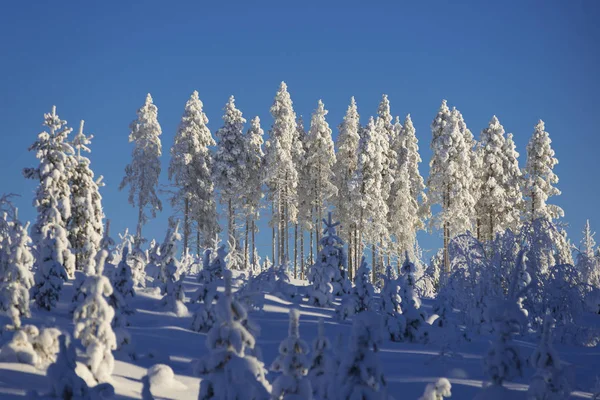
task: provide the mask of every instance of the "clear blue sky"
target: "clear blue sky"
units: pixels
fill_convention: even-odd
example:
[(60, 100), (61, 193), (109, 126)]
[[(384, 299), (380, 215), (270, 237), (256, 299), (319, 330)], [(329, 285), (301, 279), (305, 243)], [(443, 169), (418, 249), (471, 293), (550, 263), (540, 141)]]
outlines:
[[(389, 94), (393, 115), (412, 114), (422, 152), (422, 174), (428, 174), (430, 124), (443, 97), (460, 109), (476, 137), (495, 113), (508, 132), (513, 132), (524, 166), (525, 146), (538, 119), (544, 119), (560, 164), (555, 168), (563, 195), (552, 200), (564, 208), (571, 238), (577, 243), (586, 217), (600, 231), (599, 195), (600, 141), (597, 118), (600, 107), (600, 80), (598, 76), (600, 56), (600, 2), (575, 0), (571, 1), (473, 1), (273, 2), (112, 1), (4, 2), (0, 8), (0, 113), (2, 141), (0, 148), (0, 192), (13, 192), (23, 196), (17, 201), (23, 219), (35, 219), (31, 199), (36, 184), (21, 177), (21, 168), (36, 165), (34, 155), (26, 150), (41, 130), (42, 117), (55, 103), (60, 116), (75, 128), (83, 118), (88, 132), (94, 134), (92, 165), (97, 175), (104, 175), (107, 186), (102, 190), (106, 215), (113, 220), (113, 238), (127, 226), (134, 229), (137, 215), (127, 202), (127, 193), (116, 190), (133, 147), (128, 143), (128, 126), (149, 91), (153, 94), (163, 132), (162, 182), (167, 183), (168, 154), (185, 102), (193, 90), (199, 90), (213, 133), (221, 124), (222, 108), (231, 94), (247, 119), (259, 114), (266, 132), (272, 122), (268, 111), (280, 81), (287, 81), (297, 114), (305, 116), (306, 126), (319, 97), (329, 110), (329, 122), (335, 133), (352, 95), (356, 97), (363, 123), (375, 113), (382, 93)], [(163, 239), (169, 207), (145, 227), (145, 236)], [(439, 246), (439, 236), (420, 235), (424, 248)], [(267, 236), (261, 235), (262, 256), (269, 251)]]

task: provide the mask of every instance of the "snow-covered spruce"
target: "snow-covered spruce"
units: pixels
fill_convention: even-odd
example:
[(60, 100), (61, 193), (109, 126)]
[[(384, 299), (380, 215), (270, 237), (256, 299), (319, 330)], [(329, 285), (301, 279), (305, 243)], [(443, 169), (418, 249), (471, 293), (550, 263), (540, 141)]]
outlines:
[(178, 231), (178, 223), (173, 231), (169, 230), (165, 241), (161, 247), (161, 274), (164, 285), (164, 295), (162, 303), (169, 311), (173, 312), (178, 316), (186, 316), (188, 311), (184, 303), (185, 301), (185, 294), (183, 286), (185, 275), (177, 258), (177, 242), (181, 240), (181, 236)]
[(526, 215), (530, 221), (540, 218), (544, 218), (551, 222), (556, 219), (564, 216), (564, 211), (559, 206), (547, 204), (548, 197), (559, 195), (562, 193), (554, 185), (558, 182), (558, 178), (553, 171), (554, 166), (558, 164), (558, 160), (554, 157), (555, 153), (551, 146), (551, 141), (548, 132), (545, 131), (545, 126), (544, 121), (539, 120), (527, 146), (527, 160), (524, 172), (524, 178), (525, 180), (524, 189), (527, 199), (525, 207), (525, 211)]
[(63, 334), (58, 337), (60, 349), (56, 362), (49, 366), (47, 370), (47, 375), (52, 385), (50, 392), (41, 396), (34, 393), (32, 397), (37, 398), (73, 399), (88, 400), (110, 398), (114, 395), (114, 388), (109, 383), (102, 383), (90, 388), (82, 378), (78, 376), (75, 371), (76, 367), (76, 349), (75, 340), (70, 340), (67, 344), (67, 337)]
[(371, 311), (367, 311), (355, 316), (348, 350), (343, 354), (337, 373), (336, 383), (337, 399), (363, 399), (367, 400), (384, 399), (392, 399), (387, 394), (387, 385), (377, 351), (383, 339), (381, 321), (380, 316)]
[(593, 287), (600, 288), (600, 257), (596, 254), (594, 252), (596, 248), (596, 244), (594, 238), (595, 232), (592, 232), (589, 221), (587, 220), (583, 231), (583, 235), (580, 248), (577, 255), (576, 262), (576, 266), (581, 275), (583, 282)]
[(235, 224), (238, 208), (242, 206), (240, 194), (244, 193), (243, 183), (245, 182), (246, 171), (245, 149), (244, 126), (246, 119), (242, 117), (242, 112), (235, 107), (235, 98), (231, 95), (224, 109), (224, 114), (222, 118), (224, 122), (223, 126), (215, 132), (217, 147), (214, 157), (213, 178), (215, 185), (219, 190), (221, 203), (226, 204), (227, 216), (227, 239), (232, 241), (236, 239)]
[(440, 378), (434, 383), (430, 383), (426, 386), (424, 394), (418, 400), (443, 400), (443, 398), (447, 398), (451, 397), (451, 385), (447, 378)]
[(110, 279), (113, 291), (109, 298), (109, 302), (115, 311), (115, 316), (112, 322), (113, 328), (123, 328), (129, 325), (128, 317), (135, 312), (129, 305), (129, 298), (135, 297), (135, 292), (133, 288), (132, 272), (128, 262), (129, 258), (129, 246), (125, 246), (121, 253), (121, 260), (113, 272)]
[(389, 339), (393, 341), (400, 341), (404, 339), (406, 328), (406, 320), (402, 313), (401, 302), (402, 300), (399, 293), (400, 289), (392, 266), (387, 266), (385, 275), (380, 277), (384, 284), (380, 295), (381, 303), (381, 309), (384, 314), (384, 326), (389, 336)]
[(306, 376), (308, 372), (310, 363), (307, 356), (309, 348), (306, 342), (299, 337), (299, 311), (296, 309), (290, 309), (289, 318), (289, 336), (281, 342), (279, 346), (279, 354), (271, 366), (271, 371), (283, 373), (274, 380), (271, 396), (271, 399), (283, 400), (285, 399), (289, 400), (312, 399), (312, 392), (311, 381)]
[[(71, 189), (69, 185), (69, 178), (70, 170), (73, 164), (73, 149), (66, 139), (73, 129), (66, 127), (66, 121), (60, 119), (56, 112), (56, 106), (53, 106), (51, 113), (44, 114), (44, 125), (50, 130), (39, 134), (37, 140), (29, 147), (29, 151), (36, 151), (36, 157), (39, 161), (39, 166), (35, 168), (27, 168), (23, 170), (23, 175), (27, 178), (39, 181), (33, 203), (37, 211), (37, 219), (31, 229), (31, 236), (34, 244), (38, 249), (42, 247), (42, 243), (46, 238), (46, 226), (57, 223), (66, 230), (68, 220), (71, 216)], [(74, 266), (67, 265), (67, 274), (71, 277), (73, 276)], [(61, 214), (59, 219), (56, 215), (57, 210)]]
[(161, 169), (160, 158), (162, 154), (162, 147), (160, 139), (162, 132), (158, 119), (158, 109), (154, 104), (151, 96), (148, 92), (144, 105), (137, 112), (137, 119), (130, 124), (129, 142), (134, 142), (134, 146), (131, 163), (126, 166), (125, 175), (119, 187), (120, 191), (129, 185), (129, 193), (128, 200), (131, 205), (138, 208), (138, 219), (136, 233), (136, 239), (141, 240), (142, 236), (142, 227), (148, 221), (147, 208), (150, 212), (150, 216), (154, 218), (157, 211), (162, 211), (162, 204), (156, 192)]
[(525, 251), (521, 250), (509, 284), (507, 299), (498, 300), (488, 308), (488, 317), (492, 324), (495, 336), (490, 349), (484, 357), (483, 361), (484, 371), (491, 381), (491, 385), (485, 388), (476, 395), (475, 400), (498, 400), (507, 398), (509, 391), (502, 385), (506, 381), (522, 375), (524, 364), (517, 348), (511, 341), (513, 335), (520, 332), (527, 322), (527, 313), (522, 307), (522, 301), (526, 292), (529, 288), (528, 274), (525, 270)]
[(409, 259), (408, 252), (406, 252), (406, 257), (401, 269), (402, 274), (400, 278), (401, 301), (400, 305), (402, 309), (402, 314), (405, 320), (406, 330), (404, 334), (406, 340), (413, 342), (427, 342), (429, 339), (429, 327), (426, 322), (427, 318), (426, 313), (421, 308), (421, 302), (415, 291), (415, 265)]
[(33, 325), (25, 325), (15, 332), (11, 340), (4, 344), (0, 350), (0, 362), (6, 362), (25, 363), (39, 368), (43, 368), (48, 365), (56, 361), (56, 356), (59, 350), (59, 345), (58, 338), (61, 333), (58, 329), (52, 327), (39, 329)]
[(225, 259), (227, 254), (225, 245), (219, 247), (215, 258), (211, 260), (212, 251), (209, 249), (205, 250), (203, 257), (203, 267), (199, 273), (198, 277), (199, 287), (193, 296), (192, 301), (201, 303), (200, 307), (195, 311), (192, 321), (192, 330), (202, 332), (206, 332), (212, 327), (216, 320), (215, 311), (213, 308), (213, 302), (217, 297), (217, 290), (227, 268)]
[(269, 397), (270, 385), (265, 376), (266, 372), (263, 363), (249, 353), (255, 348), (255, 340), (251, 333), (244, 327), (241, 321), (236, 321), (232, 306), (233, 299), (231, 289), (231, 271), (225, 271), (225, 292), (220, 296), (216, 306), (217, 321), (208, 334), (205, 342), (210, 353), (196, 363), (196, 371), (202, 379), (200, 386), (199, 400), (217, 399), (235, 399), (261, 400)]
[(90, 167), (90, 160), (86, 157), (81, 155), (82, 152), (90, 152), (89, 145), (94, 135), (86, 136), (83, 132), (84, 121), (81, 121), (79, 130), (72, 143), (76, 153), (75, 164), (70, 173), (71, 199), (71, 216), (67, 224), (71, 246), (76, 259), (76, 270), (84, 271), (88, 274), (93, 274), (90, 266), (96, 253), (100, 248), (100, 243), (103, 236), (103, 226), (102, 221), (104, 217), (99, 187), (103, 186), (102, 177), (94, 180), (94, 174)]
[[(32, 296), (35, 300), (37, 306), (48, 311), (55, 307), (62, 290), (63, 284), (68, 278), (67, 270), (74, 270), (74, 258), (69, 249), (69, 244), (66, 232), (60, 224), (57, 222), (45, 226), (43, 231), (44, 239), (39, 245), (37, 249), (38, 255), (35, 262), (35, 285), (32, 290)], [(49, 213), (54, 216), (47, 221), (60, 221), (60, 215), (58, 211), (55, 207), (51, 207)]]
[(214, 186), (211, 178), (212, 156), (208, 148), (216, 144), (207, 125), (208, 119), (203, 111), (203, 104), (198, 96), (198, 92), (194, 91), (187, 102), (171, 150), (171, 160), (169, 166), (169, 178), (176, 190), (171, 193), (170, 201), (175, 213), (174, 217), (183, 214), (183, 241), (184, 249), (190, 248), (191, 236), (194, 221), (197, 229), (196, 248), (199, 255), (201, 245), (206, 245), (216, 232), (218, 228), (214, 195)]
[(318, 336), (313, 340), (312, 345), (311, 364), (308, 373), (308, 379), (310, 380), (314, 396), (318, 399), (324, 400), (327, 399), (335, 399), (335, 387), (333, 383), (337, 366), (332, 353), (331, 343), (325, 335), (324, 328), (324, 322), (323, 318), (319, 318), (318, 327)]
[(113, 293), (113, 289), (108, 278), (102, 275), (103, 271), (104, 260), (108, 255), (105, 250), (101, 250), (96, 269), (98, 274), (87, 277), (81, 289), (86, 298), (78, 306), (74, 312), (74, 337), (80, 340), (86, 349), (87, 365), (97, 382), (104, 382), (110, 379), (114, 366), (114, 358), (111, 352), (117, 348), (117, 340), (111, 325), (115, 312), (106, 299)]
[(30, 317), (30, 300), (29, 291), (34, 284), (34, 279), (30, 270), (34, 263), (34, 258), (30, 249), (31, 240), (27, 232), (29, 224), (23, 226), (17, 218), (16, 211), (11, 219), (6, 213), (0, 216), (0, 312), (5, 313), (12, 319), (12, 329), (19, 329), (21, 325), (21, 317)]
[(317, 257), (316, 263), (310, 268), (308, 279), (312, 286), (309, 293), (309, 302), (315, 305), (323, 307), (331, 305), (332, 300), (332, 296), (338, 296), (349, 292), (351, 288), (351, 284), (347, 277), (347, 259), (342, 239), (336, 233), (336, 227), (340, 224), (339, 222), (333, 223), (331, 212), (329, 212), (327, 220), (322, 219), (325, 226), (324, 235), (320, 240), (321, 249)]
[(344, 320), (356, 314), (369, 310), (372, 305), (374, 289), (369, 280), (369, 269), (365, 258), (363, 255), (360, 267), (356, 272), (354, 283), (355, 285), (347, 295), (343, 297), (341, 304), (336, 310), (336, 316), (340, 319)]
[(529, 359), (529, 364), (536, 368), (536, 372), (530, 382), (527, 397), (530, 400), (563, 400), (570, 397), (571, 390), (571, 386), (566, 373), (557, 354), (552, 345), (552, 331), (554, 327), (554, 318), (548, 313), (545, 317), (541, 338), (538, 346)]
[[(360, 138), (359, 134), (360, 128), (359, 116), (355, 99), (352, 97), (342, 123), (338, 126), (339, 132), (337, 138), (336, 145), (337, 149), (336, 162), (333, 167), (334, 177), (334, 183), (337, 189), (337, 194), (333, 200), (337, 216), (344, 230), (339, 234), (345, 241), (349, 243), (349, 248), (353, 250), (353, 245), (358, 227), (356, 223), (357, 218), (356, 209), (351, 202), (352, 198), (351, 191), (351, 180), (354, 175), (358, 165), (358, 149)], [(348, 254), (352, 254), (350, 249)]]

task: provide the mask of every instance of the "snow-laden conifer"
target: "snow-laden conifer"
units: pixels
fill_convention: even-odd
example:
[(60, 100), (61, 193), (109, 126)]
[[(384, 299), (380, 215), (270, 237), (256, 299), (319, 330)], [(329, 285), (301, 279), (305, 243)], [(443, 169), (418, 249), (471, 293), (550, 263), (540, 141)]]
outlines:
[(332, 132), (326, 120), (326, 116), (328, 112), (324, 107), (323, 101), (319, 100), (317, 108), (313, 113), (309, 130), (306, 142), (306, 167), (310, 173), (308, 174), (309, 182), (308, 189), (315, 212), (316, 222), (315, 227), (317, 231), (316, 239), (319, 244), (320, 238), (319, 232), (320, 222), (323, 218), (323, 211), (329, 203), (331, 198), (337, 193), (337, 189), (332, 181), (333, 177), (332, 167), (335, 163), (336, 159), (332, 137)]
[(554, 185), (558, 183), (558, 178), (553, 170), (558, 161), (555, 157), (555, 153), (551, 146), (551, 141), (548, 132), (545, 131), (545, 124), (541, 119), (535, 127), (534, 132), (527, 146), (527, 162), (524, 170), (525, 180), (524, 189), (527, 199), (525, 210), (528, 220), (532, 221), (539, 218), (547, 218), (550, 222), (565, 215), (562, 209), (556, 205), (546, 204), (550, 197), (562, 194)]
[(164, 295), (162, 303), (169, 311), (173, 312), (178, 316), (183, 316), (187, 314), (187, 308), (184, 303), (185, 301), (185, 294), (183, 286), (185, 275), (177, 256), (177, 242), (181, 240), (181, 236), (178, 231), (178, 223), (174, 230), (169, 230), (164, 242), (161, 246), (161, 274), (164, 284), (163, 289)]
[(217, 297), (217, 293), (218, 285), (221, 281), (227, 268), (225, 259), (227, 255), (225, 245), (218, 247), (215, 258), (211, 257), (212, 249), (207, 249), (203, 255), (203, 266), (199, 274), (198, 279), (199, 287), (193, 296), (192, 301), (203, 303), (195, 312), (192, 321), (192, 330), (197, 331), (206, 332), (212, 327), (215, 322), (216, 318), (213, 302)]
[(554, 319), (548, 312), (544, 319), (541, 338), (537, 348), (529, 358), (529, 362), (532, 367), (536, 368), (536, 372), (531, 380), (527, 394), (528, 400), (562, 400), (570, 398), (571, 386), (557, 353), (552, 346), (552, 336), (554, 325)]
[(130, 257), (129, 256), (130, 246), (125, 246), (122, 251), (121, 255), (121, 259), (111, 275), (110, 279), (113, 292), (109, 298), (109, 302), (115, 311), (115, 316), (112, 322), (112, 326), (116, 328), (123, 328), (129, 325), (128, 317), (135, 312), (129, 305), (129, 299), (135, 297), (134, 285), (131, 268), (129, 264)]
[(272, 216), (271, 225), (277, 227), (278, 233), (278, 260), (274, 260), (275, 264), (281, 263), (287, 258), (287, 231), (290, 223), (296, 223), (298, 214), (297, 194), (298, 180), (298, 172), (294, 162), (294, 138), (297, 132), (296, 115), (293, 108), (293, 104), (285, 82), (281, 82), (280, 86), (270, 110), (274, 121), (269, 133), (269, 139), (265, 157), (266, 161), (266, 182), (269, 189), (269, 199), (272, 203)]
[(68, 271), (74, 271), (75, 263), (74, 257), (69, 248), (69, 244), (66, 232), (60, 223), (61, 219), (60, 214), (56, 207), (52, 206), (48, 212), (49, 216), (42, 232), (44, 236), (44, 240), (40, 243), (37, 249), (38, 254), (35, 263), (35, 285), (32, 290), (32, 296), (35, 300), (37, 306), (48, 311), (55, 307), (62, 289), (64, 281), (68, 279)]
[(325, 227), (320, 243), (321, 249), (317, 257), (316, 263), (310, 268), (308, 279), (311, 284), (309, 292), (309, 302), (315, 305), (323, 307), (331, 305), (333, 296), (339, 296), (349, 292), (351, 289), (351, 284), (346, 275), (347, 259), (342, 239), (336, 234), (336, 227), (339, 226), (339, 222), (332, 222), (332, 213), (329, 212), (327, 220), (323, 219)]
[(393, 197), (391, 192), (398, 164), (398, 156), (396, 150), (392, 145), (396, 140), (396, 136), (398, 132), (394, 129), (392, 122), (393, 118), (390, 109), (390, 103), (387, 95), (383, 93), (382, 99), (378, 107), (376, 126), (379, 134), (378, 137), (380, 141), (379, 145), (382, 152), (382, 195), (385, 201), (388, 201), (388, 211)]
[(228, 221), (227, 240), (235, 239), (236, 235), (234, 231), (237, 213), (239, 212), (238, 207), (243, 206), (240, 201), (240, 196), (244, 190), (244, 184), (247, 172), (246, 168), (244, 128), (245, 120), (242, 116), (242, 112), (235, 107), (235, 99), (232, 95), (225, 106), (223, 118), (224, 125), (216, 131), (215, 135), (217, 143), (217, 149), (214, 157), (213, 174), (215, 184), (220, 193), (221, 202), (227, 206), (227, 215)]
[(233, 297), (231, 290), (231, 271), (225, 271), (225, 292), (220, 296), (216, 306), (217, 321), (208, 333), (205, 343), (209, 351), (208, 355), (199, 360), (196, 366), (196, 371), (202, 378), (200, 386), (199, 400), (215, 399), (240, 399), (257, 400), (269, 398), (270, 385), (265, 376), (266, 372), (263, 363), (249, 353), (255, 348), (255, 340), (251, 333), (243, 326), (242, 321), (235, 319), (234, 311), (232, 307)]
[(161, 170), (160, 156), (162, 155), (162, 147), (160, 139), (162, 132), (158, 119), (158, 109), (154, 104), (151, 96), (148, 92), (144, 105), (137, 112), (137, 119), (130, 124), (129, 142), (134, 142), (134, 146), (131, 163), (125, 167), (125, 175), (119, 187), (120, 191), (129, 185), (128, 201), (131, 205), (138, 208), (138, 219), (136, 233), (136, 238), (141, 241), (142, 235), (142, 227), (148, 221), (147, 209), (150, 213), (150, 216), (154, 218), (157, 211), (162, 211), (162, 205), (156, 191)]
[(0, 218), (0, 312), (5, 313), (11, 318), (13, 328), (18, 330), (21, 326), (21, 317), (30, 317), (30, 298), (29, 291), (34, 284), (34, 277), (30, 270), (34, 263), (34, 258), (30, 248), (31, 240), (27, 232), (29, 224), (23, 226), (18, 219), (16, 210), (11, 218), (6, 212)]
[(95, 273), (89, 267), (93, 262), (93, 258), (100, 248), (100, 244), (103, 234), (103, 225), (102, 221), (104, 217), (99, 187), (103, 186), (102, 177), (94, 180), (94, 174), (90, 167), (90, 160), (80, 153), (85, 152), (92, 152), (89, 148), (93, 135), (86, 136), (83, 131), (84, 121), (81, 121), (78, 133), (73, 140), (72, 145), (76, 153), (74, 167), (70, 174), (71, 196), (71, 216), (68, 222), (69, 239), (76, 262), (76, 269), (91, 274)]
[(358, 164), (358, 150), (360, 138), (360, 123), (359, 116), (355, 99), (352, 97), (342, 123), (338, 127), (339, 132), (336, 141), (336, 162), (333, 167), (334, 177), (334, 183), (337, 189), (337, 194), (334, 198), (333, 202), (342, 228), (339, 233), (343, 240), (348, 243), (349, 253), (349, 274), (355, 258), (354, 252), (358, 226), (356, 224), (356, 210), (352, 205), (351, 181), (356, 171)]
[(314, 396), (319, 399), (335, 399), (335, 386), (333, 382), (335, 378), (335, 371), (337, 368), (332, 352), (332, 347), (329, 339), (325, 336), (324, 327), (324, 322), (323, 318), (319, 318), (318, 325), (318, 334), (312, 342), (311, 353), (311, 364), (308, 373), (308, 379), (310, 380)]
[(594, 238), (595, 232), (592, 232), (589, 221), (587, 219), (583, 232), (583, 237), (581, 241), (581, 245), (577, 257), (577, 270), (581, 273), (582, 281), (593, 287), (600, 287), (600, 258), (594, 253), (596, 246)]
[(429, 331), (427, 323), (427, 315), (421, 308), (421, 302), (415, 291), (416, 281), (415, 276), (416, 268), (414, 263), (409, 260), (408, 251), (405, 254), (405, 260), (401, 268), (400, 286), (401, 296), (402, 300), (400, 304), (406, 327), (405, 336), (406, 340), (413, 342), (427, 342), (429, 337)]
[(505, 178), (505, 185), (506, 197), (509, 204), (508, 208), (505, 213), (506, 221), (506, 227), (510, 228), (513, 232), (517, 232), (520, 228), (521, 222), (521, 213), (524, 207), (523, 190), (523, 176), (518, 161), (519, 153), (517, 152), (512, 133), (507, 133), (503, 149), (503, 155)]
[(447, 378), (439, 378), (435, 383), (431, 383), (427, 384), (424, 394), (418, 400), (443, 400), (443, 398), (447, 398), (451, 397), (451, 385)]
[[(386, 224), (388, 208), (383, 192), (383, 171), (387, 162), (386, 150), (382, 145), (386, 140), (375, 126), (374, 118), (370, 118), (368, 125), (362, 131), (359, 146), (358, 166), (352, 182), (353, 187), (352, 192), (355, 197), (354, 201), (357, 206), (359, 229), (359, 245), (364, 242), (370, 243), (374, 246), (388, 233)], [(373, 279), (376, 275), (375, 268), (373, 268)]]
[(471, 229), (476, 199), (473, 195), (471, 188), (474, 179), (471, 167), (472, 151), (472, 144), (464, 138), (470, 135), (458, 110), (449, 111), (445, 101), (443, 101), (439, 111), (431, 126), (433, 135), (431, 144), (431, 148), (433, 153), (430, 162), (430, 173), (427, 182), (430, 206), (437, 204), (441, 205), (441, 211), (431, 219), (431, 226), (444, 229), (444, 246), (445, 252), (444, 261), (445, 269), (449, 268), (449, 260), (447, 256), (447, 249), (450, 238)]
[(275, 372), (281, 372), (274, 382), (271, 394), (271, 399), (275, 400), (294, 399), (312, 399), (312, 391), (311, 382), (307, 376), (310, 364), (307, 355), (309, 351), (309, 347), (307, 343), (299, 337), (299, 311), (296, 309), (291, 309), (289, 315), (289, 336), (281, 342), (279, 346), (279, 354), (270, 369)]
[[(66, 139), (73, 129), (66, 127), (66, 121), (60, 119), (56, 112), (56, 106), (52, 107), (52, 112), (44, 115), (44, 124), (50, 132), (45, 131), (39, 134), (37, 140), (29, 147), (29, 151), (35, 151), (40, 164), (35, 168), (27, 168), (23, 170), (23, 175), (27, 178), (39, 181), (33, 203), (37, 211), (37, 219), (31, 230), (31, 235), (34, 245), (39, 249), (45, 238), (45, 226), (58, 223), (64, 230), (71, 215), (71, 189), (69, 185), (69, 177), (73, 162), (72, 158), (73, 149)], [(55, 216), (54, 208), (61, 214), (59, 220)], [(68, 270), (69, 276), (72, 276), (72, 271)]]
[(387, 394), (387, 383), (383, 374), (383, 369), (379, 360), (378, 351), (383, 339), (381, 321), (380, 317), (372, 312), (364, 312), (354, 318), (352, 332), (348, 349), (343, 355), (337, 372), (336, 387), (339, 399), (363, 399), (367, 400), (384, 399), (391, 399)]
[(351, 289), (350, 293), (344, 296), (340, 305), (336, 310), (336, 314), (339, 319), (345, 319), (356, 314), (369, 310), (372, 305), (374, 290), (373, 286), (369, 280), (369, 268), (364, 255), (361, 260), (361, 266), (357, 269), (354, 281), (355, 286)]
[[(311, 170), (307, 162), (308, 148), (308, 134), (305, 130), (303, 121), (301, 116), (298, 115), (296, 132), (293, 145), (294, 150), (293, 154), (294, 164), (297, 170), (298, 175), (297, 198), (296, 198), (298, 210), (297, 223), (300, 235), (300, 265), (302, 278), (305, 278), (308, 272), (306, 266), (305, 247), (307, 247), (308, 253), (308, 265), (314, 264), (315, 256), (314, 235), (315, 231), (314, 204), (310, 187), (312, 183), (311, 174)], [(304, 230), (309, 231), (309, 244), (305, 246)]]
[(82, 378), (77, 375), (76, 370), (77, 363), (76, 346), (74, 340), (68, 340), (64, 334), (58, 338), (60, 349), (56, 362), (49, 366), (47, 370), (47, 375), (52, 385), (50, 392), (42, 397), (44, 398), (67, 399), (94, 400), (93, 399), (109, 398), (114, 396), (114, 388), (109, 383), (103, 383), (90, 388)]
[(412, 251), (416, 242), (416, 232), (417, 228), (421, 223), (419, 216), (419, 205), (417, 200), (412, 196), (410, 184), (409, 166), (405, 163), (398, 167), (397, 175), (397, 179), (393, 187), (394, 193), (394, 199), (392, 203), (392, 212), (390, 215), (390, 233), (396, 238), (395, 247), (396, 252), (400, 254), (407, 251)]
[(96, 267), (96, 275), (87, 276), (81, 289), (85, 296), (83, 302), (75, 309), (73, 318), (74, 324), (74, 337), (81, 340), (82, 345), (86, 348), (87, 366), (96, 380), (101, 383), (109, 380), (114, 368), (114, 358), (111, 352), (117, 348), (116, 337), (111, 325), (115, 312), (106, 299), (113, 293), (113, 289), (108, 278), (102, 275), (104, 262), (108, 254), (105, 250), (101, 250), (97, 258)]
[(391, 341), (400, 341), (404, 339), (406, 328), (406, 320), (402, 314), (401, 302), (402, 302), (400, 295), (398, 282), (393, 269), (391, 266), (387, 266), (386, 270), (386, 274), (382, 276), (383, 286), (381, 293), (381, 309), (383, 313), (384, 323), (384, 327), (388, 334)]
[[(263, 138), (264, 132), (260, 125), (260, 118), (257, 116), (251, 120), (251, 125), (245, 136), (246, 178), (243, 189), (244, 212), (246, 220), (245, 251), (246, 262), (253, 270), (259, 263), (255, 240), (255, 235), (257, 232), (256, 222), (260, 215), (259, 211), (261, 206), (261, 201), (263, 197), (262, 185), (264, 178), (264, 168), (265, 164), (263, 148)], [(248, 233), (251, 237), (251, 246), (249, 247)]]
[(206, 246), (218, 230), (214, 189), (211, 173), (213, 162), (209, 147), (216, 144), (207, 125), (208, 119), (203, 110), (203, 104), (198, 96), (198, 92), (194, 91), (187, 102), (179, 125), (176, 133), (174, 143), (171, 149), (171, 159), (169, 167), (169, 178), (175, 188), (170, 199), (171, 205), (178, 214), (183, 214), (183, 233), (184, 249), (190, 246), (193, 223), (195, 222), (200, 240), (196, 245), (198, 254), (201, 246)]

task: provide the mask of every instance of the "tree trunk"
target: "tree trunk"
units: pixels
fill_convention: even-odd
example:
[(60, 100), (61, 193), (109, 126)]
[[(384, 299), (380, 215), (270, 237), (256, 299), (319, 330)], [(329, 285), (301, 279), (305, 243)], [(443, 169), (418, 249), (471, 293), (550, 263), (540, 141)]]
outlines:
[(352, 228), (350, 227), (349, 227), (347, 236), (348, 238), (348, 258), (347, 263), (348, 261), (347, 270), (348, 278), (351, 282), (352, 278), (353, 254), (353, 252)]
[(186, 196), (184, 203), (184, 220), (183, 235), (183, 239), (184, 251), (189, 249), (189, 237), (190, 233), (189, 218), (189, 200)]
[(301, 279), (305, 279), (305, 266), (304, 245), (304, 233), (302, 229), (301, 228), (300, 241), (300, 263), (301, 275)]
[(276, 260), (275, 256), (276, 254), (276, 241), (277, 237), (275, 225), (273, 225), (272, 228), (272, 234), (273, 238), (272, 243), (272, 262), (275, 262)]
[(251, 248), (252, 253), (251, 254), (251, 261), (252, 267), (253, 269), (256, 265), (255, 255), (256, 251), (255, 242), (255, 220), (253, 216), (252, 220), (251, 233), (251, 239), (252, 243)]
[[(313, 239), (314, 239), (313, 235), (313, 231), (311, 228), (310, 233), (310, 255), (309, 264), (312, 265), (314, 264), (314, 253), (313, 255), (314, 246)], [(310, 211), (311, 217), (311, 222), (313, 219), (313, 209), (311, 206), (311, 213)]]
[(248, 247), (249, 229), (249, 220), (250, 219), (246, 218), (245, 230), (244, 251), (244, 268), (247, 272), (249, 270), (248, 259), (248, 251), (249, 245)]
[(141, 243), (142, 239), (142, 233), (143, 213), (143, 208), (141, 207), (139, 207), (138, 214), (138, 220), (136, 232), (136, 241), (139, 243)]
[(296, 223), (294, 227), (294, 268), (294, 278), (297, 279), (297, 254), (298, 234), (298, 223)]
[(376, 255), (375, 244), (372, 244), (372, 284), (375, 285), (376, 273), (376, 260), (377, 262)]
[(200, 258), (201, 254), (201, 238), (200, 225), (197, 221), (196, 239), (197, 243), (196, 242), (197, 254)]

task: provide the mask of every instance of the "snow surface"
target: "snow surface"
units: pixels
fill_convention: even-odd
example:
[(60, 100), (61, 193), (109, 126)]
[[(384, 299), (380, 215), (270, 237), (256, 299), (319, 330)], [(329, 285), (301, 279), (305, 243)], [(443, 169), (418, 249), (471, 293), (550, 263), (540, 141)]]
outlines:
[[(160, 306), (162, 297), (153, 291), (140, 289), (130, 303), (136, 312), (130, 319), (129, 331), (138, 356), (134, 362), (126, 353), (114, 352), (115, 365), (111, 381), (118, 399), (141, 399), (142, 378), (151, 372), (147, 370), (159, 363), (172, 368), (173, 377), (165, 367), (155, 367), (155, 378), (167, 378), (168, 384), (150, 385), (155, 399), (197, 399), (200, 379), (193, 375), (193, 361), (207, 354), (205, 343), (206, 334), (190, 330), (192, 315), (179, 318)], [(447, 377), (452, 386), (452, 399), (473, 399), (487, 383), (482, 366), (482, 357), (488, 350), (490, 337), (472, 334), (472, 340), (456, 350), (458, 357), (436, 357), (440, 348), (436, 345), (384, 341), (378, 352), (388, 387), (388, 393), (396, 399), (417, 399), (423, 395), (426, 386), (442, 377)], [(260, 325), (261, 333), (257, 338), (257, 345), (262, 349), (262, 360), (268, 365), (277, 357), (280, 339), (288, 337), (289, 308), (298, 308), (300, 315), (300, 336), (310, 344), (316, 337), (319, 318), (323, 318), (325, 334), (333, 344), (338, 336), (342, 337), (345, 350), (352, 327), (352, 320), (339, 322), (335, 317), (334, 309), (314, 307), (305, 302), (296, 304), (266, 294), (264, 310), (251, 312), (252, 319)], [(52, 387), (44, 371), (26, 364), (0, 362), (0, 399), (22, 399), (32, 389), (44, 394)], [(590, 390), (594, 387), (600, 356), (598, 349), (563, 345), (556, 342), (554, 347), (563, 362), (572, 370), (576, 384), (571, 398), (591, 398)], [(68, 332), (73, 332), (72, 320), (69, 314), (69, 304), (73, 294), (73, 285), (70, 281), (65, 284), (58, 305), (52, 312), (33, 310), (31, 318), (23, 318), (23, 324), (34, 324), (38, 326), (55, 326)], [(526, 365), (524, 377), (505, 383), (511, 400), (526, 399), (527, 383), (536, 371)], [(514, 340), (514, 344), (525, 356), (533, 353), (537, 343)], [(189, 298), (199, 288), (194, 275), (185, 279), (186, 296)], [(432, 313), (433, 301), (424, 299), (422, 307), (428, 314)], [(9, 342), (12, 332), (2, 332), (0, 343)], [(306, 286), (307, 282), (292, 279), (291, 283)], [(272, 383), (277, 375), (271, 371), (267, 376)], [(199, 305), (188, 304), (192, 310)], [(78, 368), (78, 372), (85, 367), (82, 363)]]

